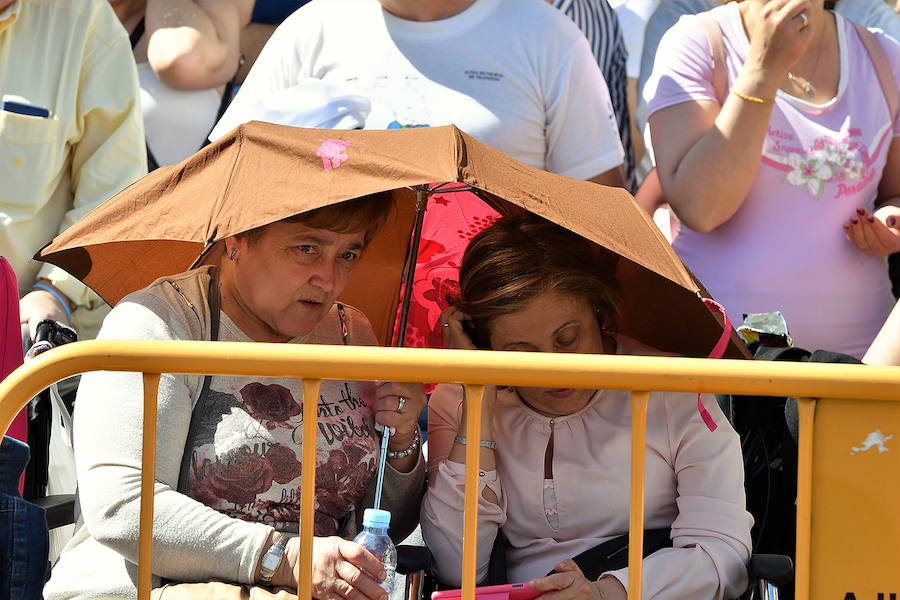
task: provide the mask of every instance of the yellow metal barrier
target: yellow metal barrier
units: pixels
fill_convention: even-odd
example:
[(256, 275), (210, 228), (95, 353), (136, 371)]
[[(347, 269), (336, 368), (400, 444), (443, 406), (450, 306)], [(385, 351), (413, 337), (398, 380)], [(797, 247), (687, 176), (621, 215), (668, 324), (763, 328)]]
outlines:
[[(35, 395), (54, 382), (79, 373), (100, 370), (144, 373), (145, 402), (138, 599), (149, 599), (152, 558), (152, 519), (157, 391), (160, 373), (180, 373), (303, 378), (305, 398), (316, 397), (320, 379), (451, 382), (466, 384), (471, 408), (468, 412), (469, 437), (479, 438), (481, 402), (484, 385), (594, 388), (794, 396), (804, 398), (800, 403), (800, 442), (797, 520), (797, 600), (809, 599), (809, 565), (813, 419), (816, 397), (900, 402), (900, 367), (784, 363), (676, 358), (496, 352), (222, 342), (90, 341), (71, 344), (49, 351), (11, 373), (0, 385), (0, 431), (5, 433), (16, 413)], [(649, 392), (633, 391), (633, 426), (630, 535), (635, 542), (629, 550), (629, 599), (640, 598), (643, 515), (643, 463)], [(474, 600), (478, 453), (477, 445), (467, 446), (463, 567), (463, 600)], [(301, 517), (301, 563), (297, 581), (310, 582), (315, 470), (315, 443), (303, 445)], [(304, 440), (315, 437), (316, 402), (304, 402)], [(300, 585), (299, 598), (310, 599), (311, 587)]]

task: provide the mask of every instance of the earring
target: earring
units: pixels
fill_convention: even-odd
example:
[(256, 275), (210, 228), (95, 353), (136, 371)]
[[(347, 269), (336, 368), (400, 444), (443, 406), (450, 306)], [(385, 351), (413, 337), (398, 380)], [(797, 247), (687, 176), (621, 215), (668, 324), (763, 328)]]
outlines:
[(237, 253), (237, 249), (235, 248), (234, 248), (229, 252), (228, 256), (229, 260), (234, 261)]

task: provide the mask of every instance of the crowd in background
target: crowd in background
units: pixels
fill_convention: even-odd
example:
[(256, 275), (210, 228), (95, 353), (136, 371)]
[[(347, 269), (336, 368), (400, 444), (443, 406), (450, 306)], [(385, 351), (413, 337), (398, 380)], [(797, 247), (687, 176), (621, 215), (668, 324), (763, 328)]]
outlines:
[[(297, 112), (325, 113), (351, 96), (363, 99), (353, 123), (298, 117), (296, 125), (382, 128), (451, 124), (527, 163), (557, 173), (636, 190), (648, 173), (664, 185), (655, 202), (644, 203), (681, 255), (717, 297), (750, 292), (731, 281), (718, 286), (719, 270), (751, 282), (760, 274), (747, 271), (747, 260), (763, 269), (776, 257), (759, 255), (758, 232), (740, 224), (748, 208), (708, 226), (681, 227), (687, 208), (664, 203), (679, 196), (662, 170), (657, 177), (647, 116), (663, 74), (656, 51), (665, 33), (680, 17), (720, 6), (713, 0), (626, 0), (609, 5), (605, 0), (554, 0), (551, 4), (568, 17), (582, 33), (535, 2), (504, 4), (493, 0), (424, 2), (409, 13), (403, 1), (340, 6), (333, 2), (303, 2), (111, 0), (109, 5), (85, 0), (64, 11), (23, 0), (3, 3), (0, 87), (10, 107), (18, 100), (48, 114), (44, 119), (4, 109), (2, 139), (11, 146), (5, 165), (7, 190), (0, 202), (5, 222), (0, 247), (19, 277), (22, 319), (33, 326), (45, 316), (73, 324), (83, 337), (93, 337), (107, 308), (99, 298), (59, 269), (29, 260), (52, 236), (149, 169), (177, 163), (239, 123), (273, 93), (328, 84), (311, 107), (298, 105)], [(801, 345), (830, 347), (860, 356), (889, 307), (883, 293), (880, 299), (852, 309), (836, 297), (825, 312), (853, 310), (871, 315), (867, 322), (831, 323), (820, 330), (845, 327), (833, 336), (794, 336)], [(900, 19), (891, 5), (874, 0), (839, 0), (834, 13), (900, 38)], [(852, 169), (823, 179), (844, 192), (864, 180), (871, 183), (858, 200), (859, 216), (842, 211), (836, 218), (851, 225), (857, 216), (865, 224), (876, 208), (870, 201), (880, 180), (852, 161)], [(733, 314), (783, 308), (778, 284), (764, 279), (747, 287), (773, 289), (775, 295), (756, 302), (725, 302)], [(729, 229), (741, 231), (745, 241), (724, 240), (730, 259), (711, 258), (709, 249), (685, 249), (694, 240), (721, 239)], [(839, 93), (847, 86), (865, 96), (852, 110), (874, 110), (883, 100), (870, 82), (846, 84), (841, 78)], [(832, 47), (810, 67), (844, 78), (843, 55)], [(25, 49), (39, 31), (59, 31), (40, 60)], [(731, 89), (747, 51), (727, 41), (734, 63), (727, 76)], [(683, 177), (718, 202), (724, 191), (710, 188), (705, 177)], [(510, 30), (531, 41), (530, 48), (496, 44)], [(859, 146), (860, 140), (832, 136), (815, 144)], [(797, 104), (802, 88), (779, 91), (779, 101)], [(788, 325), (802, 330), (803, 314), (788, 308)], [(738, 97), (715, 89), (711, 98), (732, 105)], [(884, 292), (887, 280), (873, 273), (866, 283)], [(747, 155), (739, 172), (754, 173), (758, 162)], [(483, 13), (498, 10), (488, 20), (493, 30), (475, 26)], [(798, 302), (824, 298), (817, 289), (807, 289)], [(780, 173), (812, 186), (805, 172), (798, 174)], [(855, 262), (844, 255), (845, 270), (858, 271)], [(803, 287), (786, 271), (787, 287)], [(822, 271), (833, 272), (832, 262), (822, 258)], [(742, 202), (748, 191), (726, 192)], [(880, 271), (875, 261), (867, 261), (865, 269)], [(811, 102), (828, 101), (824, 93)], [(766, 188), (767, 198), (781, 198)]]

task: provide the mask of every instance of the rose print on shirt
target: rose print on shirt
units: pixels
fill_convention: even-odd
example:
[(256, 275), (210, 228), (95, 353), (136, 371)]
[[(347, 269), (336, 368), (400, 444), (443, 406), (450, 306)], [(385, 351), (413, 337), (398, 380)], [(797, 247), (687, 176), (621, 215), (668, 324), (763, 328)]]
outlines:
[(266, 458), (273, 470), (273, 479), (280, 484), (287, 484), (301, 475), (301, 464), (297, 459), (296, 451), (283, 445), (272, 445), (266, 454)]
[(365, 493), (372, 481), (376, 461), (373, 455), (366, 460), (367, 450), (352, 443), (346, 443), (342, 448), (330, 450), (327, 461), (316, 468), (316, 498), (317, 510), (339, 521), (347, 511), (347, 498), (359, 498)]
[[(233, 394), (211, 391), (196, 408), (191, 427), (201, 424), (209, 430), (200, 436), (196, 431), (183, 460), (184, 481), (179, 480), (179, 488), (203, 504), (236, 518), (267, 523), (280, 528), (295, 526), (299, 519), (302, 436), (300, 432), (302, 391), (290, 383), (241, 379), (223, 385)], [(375, 472), (377, 439), (374, 433), (370, 384), (357, 382), (323, 382), (318, 416), (320, 431), (317, 440), (317, 478), (316, 535), (335, 535), (350, 505), (356, 505), (368, 489)]]
[(254, 501), (258, 494), (266, 491), (272, 486), (273, 478), (273, 470), (269, 461), (262, 457), (251, 456), (247, 460), (234, 462), (227, 467), (216, 472), (210, 477), (207, 483), (210, 492), (218, 497), (238, 505), (248, 504)]
[(241, 397), (247, 410), (250, 415), (260, 421), (264, 421), (268, 429), (282, 428), (293, 429), (294, 425), (289, 422), (291, 417), (300, 415), (301, 411), (300, 404), (293, 397), (289, 389), (277, 384), (266, 385), (258, 382), (253, 382), (243, 387), (240, 391)]
[(323, 139), (321, 144), (316, 153), (323, 161), (323, 167), (326, 172), (339, 167), (350, 158), (345, 149), (353, 144), (351, 142), (337, 139)]

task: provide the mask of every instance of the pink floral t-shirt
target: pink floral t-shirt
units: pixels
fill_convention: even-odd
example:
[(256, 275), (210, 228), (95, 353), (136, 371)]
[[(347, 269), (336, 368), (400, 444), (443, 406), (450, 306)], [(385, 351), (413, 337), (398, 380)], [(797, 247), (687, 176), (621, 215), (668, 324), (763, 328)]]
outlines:
[[(836, 14), (840, 57), (840, 78), (837, 96), (821, 106), (778, 92), (754, 185), (737, 213), (728, 221), (707, 234), (683, 228), (673, 244), (679, 256), (726, 308), (732, 320), (739, 323), (743, 313), (782, 311), (796, 345), (810, 349), (821, 348), (862, 356), (893, 306), (885, 261), (864, 255), (845, 239), (842, 225), (862, 206), (872, 212), (890, 144), (900, 133), (900, 120), (893, 124), (874, 68), (851, 23)], [(717, 98), (711, 82), (713, 69), (706, 36), (697, 16), (683, 17), (663, 38), (647, 88), (648, 114), (682, 102)], [(749, 45), (736, 2), (711, 10), (723, 32), (730, 89), (748, 55)], [(897, 78), (900, 82), (900, 45), (876, 30)]]
[[(269, 524), (279, 530), (295, 530), (300, 519), (302, 428), (301, 411), (303, 395), (301, 380), (213, 376), (208, 394), (194, 408), (181, 471), (180, 489), (200, 502), (232, 517)], [(374, 387), (371, 382), (339, 381), (322, 381), (318, 403), (318, 423), (315, 516), (315, 534), (319, 536), (337, 535), (373, 481), (376, 472), (378, 435), (375, 430), (373, 409)], [(334, 308), (312, 333), (291, 342), (341, 344), (341, 325)], [(347, 343), (358, 345), (375, 345), (377, 340), (364, 316), (353, 308), (345, 307), (350, 335)], [(225, 341), (252, 341), (222, 312), (219, 339)]]

